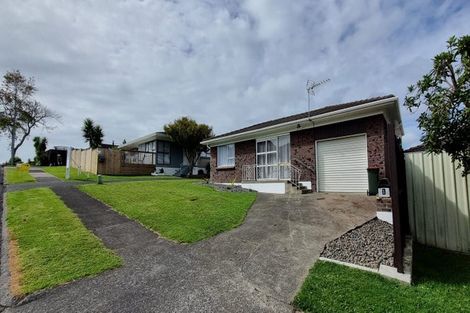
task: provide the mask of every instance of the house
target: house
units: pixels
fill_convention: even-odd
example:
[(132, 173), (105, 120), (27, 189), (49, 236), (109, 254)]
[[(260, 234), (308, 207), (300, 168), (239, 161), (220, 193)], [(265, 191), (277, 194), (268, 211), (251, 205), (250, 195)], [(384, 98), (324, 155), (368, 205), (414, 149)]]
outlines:
[[(183, 148), (174, 142), (169, 135), (163, 132), (155, 132), (133, 140), (119, 146), (119, 147), (124, 153), (124, 162), (127, 164), (138, 164), (155, 165), (155, 174), (173, 175), (189, 164), (183, 152)], [(207, 167), (209, 163), (210, 157), (208, 153), (202, 153), (197, 163), (193, 169), (193, 173), (194, 175), (207, 173)]]
[(67, 156), (67, 148), (69, 147), (63, 146), (55, 146), (53, 147), (55, 148), (46, 150), (46, 164), (50, 166), (62, 166), (66, 164)]
[(387, 159), (388, 133), (395, 133), (393, 138), (398, 139), (404, 135), (399, 108), (398, 98), (393, 95), (383, 96), (334, 105), (253, 125), (216, 136), (202, 142), (210, 147), (211, 157), (211, 181), (215, 183), (233, 183), (262, 192), (277, 193), (284, 193), (290, 188), (287, 181), (301, 188), (306, 188), (315, 192), (350, 192), (367, 193), (369, 188), (368, 169), (375, 169), (379, 179), (389, 178), (390, 165)]

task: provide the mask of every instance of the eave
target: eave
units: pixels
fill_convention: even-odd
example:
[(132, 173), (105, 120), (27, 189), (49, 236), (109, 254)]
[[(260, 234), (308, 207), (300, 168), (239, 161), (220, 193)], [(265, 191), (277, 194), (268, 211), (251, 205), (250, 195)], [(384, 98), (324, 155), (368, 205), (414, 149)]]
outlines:
[(402, 137), (404, 134), (399, 107), (398, 97), (392, 97), (385, 99), (371, 102), (344, 109), (334, 111), (318, 115), (269, 126), (263, 128), (206, 140), (201, 143), (210, 146), (214, 146), (226, 144), (255, 139), (261, 137), (274, 136), (278, 134), (289, 133), (293, 131), (317, 127), (358, 119), (379, 114), (383, 115), (387, 122), (394, 124), (396, 137)]

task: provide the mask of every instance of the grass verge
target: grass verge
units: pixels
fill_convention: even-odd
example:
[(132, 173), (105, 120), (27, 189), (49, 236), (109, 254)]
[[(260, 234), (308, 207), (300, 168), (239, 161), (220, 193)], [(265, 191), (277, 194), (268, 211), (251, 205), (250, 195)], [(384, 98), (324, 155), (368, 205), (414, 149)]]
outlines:
[(249, 208), (252, 204), (256, 197), (256, 193), (241, 193), (221, 192), (196, 183), (192, 180), (181, 179), (177, 180), (123, 183), (104, 185), (86, 185), (80, 186), (81, 190), (109, 205), (119, 212), (139, 222), (150, 229), (169, 239), (181, 242), (192, 243), (212, 236), (240, 225), (243, 221)]
[(4, 167), (5, 173), (6, 184), (17, 184), (22, 183), (35, 182), (35, 179), (27, 172), (21, 171), (14, 167)]
[(10, 236), (10, 269), (12, 276), (12, 293), (16, 296), (23, 296), (42, 289), (59, 285), (86, 276), (94, 275), (106, 270), (120, 266), (122, 262), (120, 258), (104, 246), (100, 240), (85, 228), (77, 216), (48, 188), (39, 188), (23, 191), (10, 192), (6, 194), (8, 207), (7, 220)]
[[(144, 175), (132, 176), (122, 176), (102, 175), (104, 182), (110, 182), (138, 181), (157, 180), (178, 179), (178, 177), (170, 176), (153, 176), (149, 175), (143, 176)], [(97, 175), (86, 172), (79, 172), (77, 168), (71, 168), (71, 180), (84, 181), (97, 182)], [(54, 166), (50, 167), (42, 167), (42, 170), (62, 180), (65, 180), (65, 173), (66, 171), (65, 166)]]
[(413, 285), (409, 286), (396, 281), (387, 279), (378, 275), (327, 262), (318, 261), (311, 270), (300, 291), (295, 298), (294, 305), (305, 312), (470, 312), (470, 256), (457, 254), (438, 249), (415, 246), (413, 270), (414, 280)]

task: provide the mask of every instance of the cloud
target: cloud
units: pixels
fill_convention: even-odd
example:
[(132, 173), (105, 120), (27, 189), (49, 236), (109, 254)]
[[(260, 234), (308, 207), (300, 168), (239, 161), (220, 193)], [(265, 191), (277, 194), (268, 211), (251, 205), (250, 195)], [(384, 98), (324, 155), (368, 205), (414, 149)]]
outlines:
[[(314, 107), (392, 93), (403, 99), (408, 86), (430, 69), (432, 56), (444, 49), (448, 36), (469, 33), (470, 6), (464, 1), (294, 1), (124, 1), (85, 1), (73, 2), (51, 1), (19, 1), (5, 0), (0, 15), (0, 73), (19, 68), (25, 75), (37, 77), (38, 99), (62, 115), (62, 122), (51, 133), (37, 129), (33, 135), (48, 136), (50, 145), (86, 146), (79, 133), (83, 118), (90, 117), (105, 128), (105, 142), (128, 140), (161, 129), (163, 125), (182, 115), (190, 115), (199, 121), (213, 125), (217, 134), (254, 123), (307, 110), (305, 84), (308, 79), (331, 78), (331, 82), (320, 89), (313, 102)], [(404, 141), (406, 145), (417, 144), (419, 136), (414, 116), (402, 109), (406, 135)], [(18, 154), (25, 159), (34, 157), (32, 143), (28, 140)], [(0, 161), (8, 158), (7, 140), (0, 139)]]

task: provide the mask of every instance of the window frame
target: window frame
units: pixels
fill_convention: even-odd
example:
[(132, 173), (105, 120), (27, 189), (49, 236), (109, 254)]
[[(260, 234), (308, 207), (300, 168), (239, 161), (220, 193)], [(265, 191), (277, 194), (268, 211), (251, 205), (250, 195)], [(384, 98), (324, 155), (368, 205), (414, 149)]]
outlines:
[[(167, 141), (157, 141), (156, 144), (156, 164), (159, 165), (171, 165), (171, 143)], [(163, 156), (162, 157), (163, 162), (159, 162), (159, 155)], [(164, 145), (163, 146), (163, 151), (160, 150), (160, 144)], [(168, 157), (168, 162), (165, 162), (165, 158), (166, 154)], [(166, 144), (168, 149), (165, 149)], [(169, 151), (164, 151), (167, 150)]]
[[(231, 143), (233, 144), (228, 144), (217, 146), (217, 168), (234, 168), (235, 166), (236, 161), (235, 154), (235, 144)], [(223, 165), (221, 162), (221, 152), (220, 154), (221, 149), (227, 149), (227, 161), (226, 159)], [(228, 156), (229, 147), (232, 146), (233, 156), (229, 155)], [(228, 162), (231, 160), (233, 162)]]

